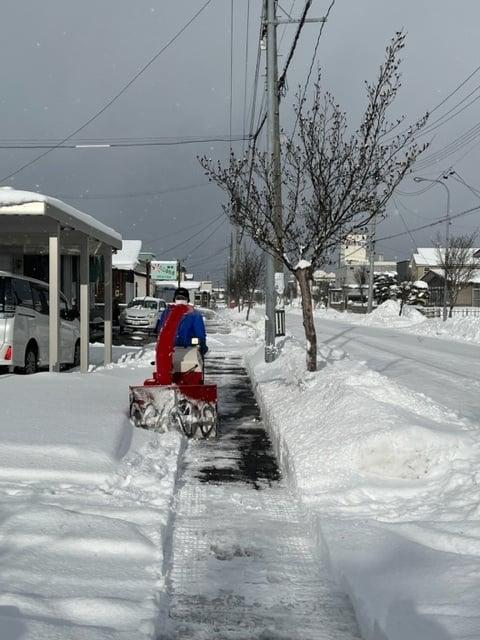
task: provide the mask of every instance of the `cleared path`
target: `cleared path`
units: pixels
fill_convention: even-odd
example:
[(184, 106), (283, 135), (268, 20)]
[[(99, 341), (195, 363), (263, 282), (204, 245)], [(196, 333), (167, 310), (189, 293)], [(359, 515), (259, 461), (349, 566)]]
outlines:
[(329, 578), (327, 568), (294, 498), (283, 480), (276, 464), (242, 360), (236, 353), (209, 359), (209, 376), (219, 384), (221, 424), (220, 439), (210, 442), (190, 442), (186, 450), (175, 503), (172, 546), (169, 575), (171, 632), (161, 638), (216, 640), (352, 640), (360, 637), (349, 601)]

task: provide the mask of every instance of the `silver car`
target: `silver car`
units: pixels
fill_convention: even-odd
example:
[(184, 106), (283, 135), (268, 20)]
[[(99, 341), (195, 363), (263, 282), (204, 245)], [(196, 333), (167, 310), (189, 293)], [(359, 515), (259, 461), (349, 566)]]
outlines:
[(140, 330), (150, 332), (154, 332), (159, 318), (166, 306), (165, 300), (146, 296), (147, 297), (138, 297), (131, 300), (126, 307), (120, 314), (119, 319), (120, 333), (129, 332)]
[[(36, 372), (38, 368), (49, 365), (49, 289), (48, 284), (35, 279), (0, 271), (0, 368), (7, 367), (28, 374)], [(69, 306), (65, 297), (60, 293), (60, 360), (62, 364), (79, 365), (80, 359), (80, 332), (78, 314)]]

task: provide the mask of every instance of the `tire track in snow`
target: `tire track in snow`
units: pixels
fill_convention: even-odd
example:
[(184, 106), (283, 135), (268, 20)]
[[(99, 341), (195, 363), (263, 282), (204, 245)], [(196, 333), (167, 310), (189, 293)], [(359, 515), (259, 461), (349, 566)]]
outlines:
[(314, 537), (302, 517), (294, 497), (281, 478), (255, 402), (250, 383), (240, 358), (209, 359), (209, 378), (215, 378), (219, 386), (221, 425), (219, 440), (209, 442), (191, 441), (186, 449), (176, 499), (169, 578), (171, 631), (158, 636), (159, 640), (176, 639), (207, 640), (351, 640), (360, 638), (350, 603), (328, 576), (325, 560), (319, 556)]

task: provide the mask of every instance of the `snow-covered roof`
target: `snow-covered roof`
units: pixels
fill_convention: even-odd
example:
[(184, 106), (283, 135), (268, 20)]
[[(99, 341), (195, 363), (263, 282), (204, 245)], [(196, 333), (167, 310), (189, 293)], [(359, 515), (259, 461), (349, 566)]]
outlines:
[[(202, 282), (198, 281), (188, 280), (181, 280), (180, 286), (186, 289), (190, 290), (194, 289), (199, 290), (201, 286)], [(168, 281), (158, 280), (154, 280), (156, 287), (177, 288), (179, 283), (175, 280)]]
[[(445, 249), (443, 248), (429, 247), (424, 248), (417, 248), (416, 251), (413, 255), (413, 260), (417, 266), (439, 266), (440, 264), (439, 252), (443, 257)], [(472, 257), (478, 252), (480, 252), (480, 248), (472, 248), (471, 251)]]
[(320, 269), (313, 271), (313, 278), (316, 279), (335, 279), (336, 275), (332, 272), (327, 272), (321, 269)]
[[(422, 276), (422, 280), (429, 278), (429, 274), (433, 274), (437, 275), (442, 278), (444, 277), (444, 269), (438, 267), (434, 267), (427, 270), (425, 274)], [(469, 283), (474, 284), (480, 283), (480, 270), (476, 270), (473, 274), (468, 281)]]
[(112, 267), (117, 269), (126, 270), (134, 270), (139, 263), (139, 256), (142, 246), (142, 241), (138, 240), (123, 240), (121, 250), (112, 256)]
[(0, 215), (44, 215), (58, 221), (61, 224), (86, 234), (117, 249), (121, 249), (122, 239), (119, 233), (87, 214), (80, 211), (58, 199), (44, 194), (14, 189), (7, 187), (0, 187)]

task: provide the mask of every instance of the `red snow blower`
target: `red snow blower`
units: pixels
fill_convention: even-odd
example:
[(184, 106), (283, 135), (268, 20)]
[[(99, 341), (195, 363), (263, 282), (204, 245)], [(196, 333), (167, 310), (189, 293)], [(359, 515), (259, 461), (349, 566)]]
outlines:
[(218, 420), (217, 411), (217, 385), (204, 383), (204, 362), (198, 346), (198, 340), (194, 338), (190, 347), (179, 347), (174, 345), (180, 323), (186, 314), (193, 312), (193, 308), (186, 304), (172, 305), (167, 317), (159, 333), (156, 346), (155, 370), (152, 378), (147, 379), (142, 386), (130, 386), (130, 416), (136, 427), (161, 431), (177, 428), (189, 437), (214, 437), (217, 433)]

